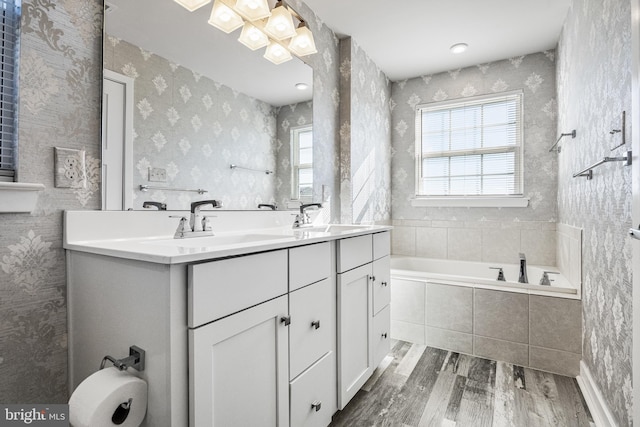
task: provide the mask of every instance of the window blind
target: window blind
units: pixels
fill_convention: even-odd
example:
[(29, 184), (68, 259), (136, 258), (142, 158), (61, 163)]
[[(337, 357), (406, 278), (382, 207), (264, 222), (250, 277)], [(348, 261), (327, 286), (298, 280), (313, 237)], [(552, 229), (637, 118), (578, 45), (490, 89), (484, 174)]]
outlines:
[(522, 92), (511, 92), (497, 96), (486, 96), (471, 98), (460, 101), (432, 104), (418, 106), (416, 112), (416, 146), (418, 166), (417, 196), (511, 196), (522, 195), (523, 190), (522, 163), (522, 134), (521, 130), (522, 104)]
[(17, 75), (18, 36), (20, 16), (20, 0), (0, 0), (0, 181), (13, 181), (15, 173), (15, 166), (17, 129), (16, 123)]

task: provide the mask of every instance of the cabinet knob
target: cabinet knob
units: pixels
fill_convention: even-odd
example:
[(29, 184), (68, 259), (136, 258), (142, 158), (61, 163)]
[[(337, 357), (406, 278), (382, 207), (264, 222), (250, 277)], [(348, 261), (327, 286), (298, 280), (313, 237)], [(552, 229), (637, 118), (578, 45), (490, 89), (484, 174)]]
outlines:
[(389, 286), (387, 285), (389, 284), (385, 281), (380, 283), (382, 284), (381, 285), (385, 287)]
[(376, 280), (375, 276), (371, 276), (371, 280), (374, 281)]
[(386, 333), (382, 333), (381, 335), (383, 339), (387, 339), (388, 334), (385, 332)]
[(320, 320), (315, 320), (317, 321), (312, 321), (311, 324), (312, 327), (317, 330), (318, 329), (320, 328)]
[(284, 316), (280, 318), (281, 323), (285, 324), (283, 325), (285, 326), (289, 326), (291, 322), (291, 317), (289, 316), (284, 317)]
[(322, 403), (320, 402), (322, 401), (315, 401), (311, 404), (311, 408), (315, 410), (316, 412), (320, 411)]

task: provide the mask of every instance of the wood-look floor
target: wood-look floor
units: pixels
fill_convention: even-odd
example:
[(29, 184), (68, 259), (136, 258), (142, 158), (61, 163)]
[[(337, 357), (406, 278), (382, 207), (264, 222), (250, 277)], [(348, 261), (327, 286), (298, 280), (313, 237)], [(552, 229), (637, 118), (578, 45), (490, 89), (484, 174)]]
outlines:
[(595, 426), (575, 379), (509, 364), (456, 353), (401, 341), (394, 341), (391, 352), (345, 409), (336, 413), (330, 426), (391, 426), (406, 427), (411, 426), (473, 427), (492, 426), (500, 427), (551, 426)]

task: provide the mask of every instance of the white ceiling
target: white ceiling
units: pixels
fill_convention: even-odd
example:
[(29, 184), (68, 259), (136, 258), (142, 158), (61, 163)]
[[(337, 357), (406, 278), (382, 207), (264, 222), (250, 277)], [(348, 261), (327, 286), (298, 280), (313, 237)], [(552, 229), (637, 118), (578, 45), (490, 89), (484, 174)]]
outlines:
[[(556, 46), (571, 0), (302, 0), (314, 11), (318, 17), (340, 37), (351, 36), (390, 79), (395, 81), (432, 73), (441, 72), (551, 49)], [(449, 50), (450, 45), (462, 42), (470, 46), (464, 54), (453, 55)]]
[[(555, 48), (571, 0), (302, 0), (340, 37), (351, 36), (365, 51), (388, 77), (393, 81), (470, 66)], [(228, 35), (207, 24), (212, 4), (191, 13), (171, 0), (106, 0), (111, 7), (105, 15), (105, 33), (130, 42), (248, 95), (277, 106), (311, 99), (312, 88), (302, 92), (294, 88), (294, 83), (303, 82), (312, 85), (312, 69), (298, 59), (277, 66), (262, 58), (263, 50), (251, 51), (238, 42), (239, 30)], [(449, 46), (460, 42), (470, 44), (467, 52), (457, 55), (450, 53)]]
[[(122, 39), (183, 66), (243, 93), (276, 106), (285, 105), (309, 100), (312, 96), (312, 69), (297, 58), (280, 65), (275, 65), (263, 58), (264, 50), (252, 51), (236, 41), (240, 34), (240, 29), (228, 35), (207, 23), (211, 10), (211, 3), (193, 12), (189, 12), (172, 0), (107, 0), (106, 5), (111, 6), (105, 14), (105, 34)], [(309, 84), (309, 88), (303, 91), (296, 89), (295, 84), (300, 82)]]

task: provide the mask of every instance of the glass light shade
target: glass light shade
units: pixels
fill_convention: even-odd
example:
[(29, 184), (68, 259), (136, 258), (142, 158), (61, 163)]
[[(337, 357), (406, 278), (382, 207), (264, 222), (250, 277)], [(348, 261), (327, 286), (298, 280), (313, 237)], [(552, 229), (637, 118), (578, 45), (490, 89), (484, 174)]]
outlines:
[(292, 15), (286, 7), (279, 3), (280, 5), (275, 7), (271, 12), (271, 14), (264, 29), (266, 33), (275, 39), (280, 41), (289, 38), (293, 37), (296, 33)]
[(253, 21), (269, 17), (271, 13), (269, 7), (267, 0), (237, 0), (234, 9), (248, 20)]
[(189, 11), (192, 12), (201, 7), (211, 2), (211, 0), (174, 0), (174, 1), (182, 6)]
[(291, 38), (288, 48), (292, 52), (298, 56), (304, 56), (312, 54), (317, 53), (317, 52), (312, 32), (305, 26), (300, 26), (296, 31), (296, 35)]
[(266, 34), (265, 34), (252, 24), (248, 22), (245, 23), (240, 36), (237, 40), (252, 50), (256, 50), (266, 46), (269, 44), (269, 40)]
[(272, 41), (267, 48), (263, 57), (277, 65), (283, 63), (292, 59), (291, 53), (283, 46), (276, 42)]
[(233, 10), (219, 0), (215, 0), (208, 23), (226, 33), (230, 33), (243, 25), (244, 23), (243, 19)]

